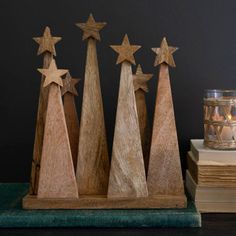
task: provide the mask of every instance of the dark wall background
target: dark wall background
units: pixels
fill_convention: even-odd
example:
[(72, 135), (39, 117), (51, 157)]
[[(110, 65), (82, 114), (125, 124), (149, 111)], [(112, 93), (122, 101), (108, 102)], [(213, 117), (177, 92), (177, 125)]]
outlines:
[[(202, 100), (204, 88), (221, 88), (236, 89), (236, 27), (236, 2), (232, 0), (224, 1), (217, 0), (211, 1), (205, 1), (173, 0), (169, 1), (149, 0), (121, 0), (117, 1), (93, 0), (82, 1), (74, 0), (51, 1), (47, 0), (34, 1), (28, 0), (0, 0), (0, 63), (1, 67), (0, 96), (0, 159), (0, 182), (13, 182), (28, 181), (30, 172), (40, 80), (40, 75), (35, 69), (42, 66), (42, 56), (36, 56), (38, 45), (32, 41), (32, 36), (41, 36), (46, 25), (50, 26), (54, 36), (60, 36), (64, 39), (56, 45), (57, 55), (57, 63), (59, 68), (68, 68), (73, 76), (83, 78), (86, 52), (86, 43), (81, 40), (82, 32), (75, 26), (75, 22), (84, 22), (91, 11), (97, 21), (105, 21), (109, 24), (101, 32), (102, 41), (98, 45), (98, 55), (100, 67), (101, 81), (109, 146), (111, 152), (118, 92), (120, 67), (115, 65), (117, 54), (109, 48), (109, 44), (120, 44), (124, 34), (128, 33), (131, 43), (142, 45), (142, 49), (136, 53), (136, 62), (142, 64), (144, 72), (151, 73), (155, 75), (149, 84), (150, 91), (147, 98), (150, 123), (153, 116), (158, 69), (153, 67), (155, 55), (149, 48), (159, 46), (163, 36), (167, 37), (169, 43), (180, 48), (174, 55), (177, 67), (170, 70), (180, 148), (183, 165), (185, 167), (185, 156), (188, 149), (190, 138), (203, 138), (202, 115)], [(83, 80), (79, 85), (78, 110), (80, 112), (82, 94)]]

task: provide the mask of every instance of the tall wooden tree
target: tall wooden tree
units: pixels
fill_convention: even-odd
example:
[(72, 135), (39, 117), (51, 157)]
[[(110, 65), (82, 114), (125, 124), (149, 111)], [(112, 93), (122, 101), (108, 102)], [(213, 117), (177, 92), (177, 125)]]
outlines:
[(137, 110), (138, 116), (140, 133), (141, 137), (142, 147), (144, 160), (146, 175), (147, 173), (149, 160), (150, 140), (151, 135), (147, 112), (146, 102), (145, 95), (148, 91), (148, 89), (147, 82), (151, 79), (153, 75), (151, 74), (144, 74), (142, 71), (141, 65), (138, 65), (137, 68), (136, 73), (133, 77), (133, 81), (135, 94)]
[(163, 38), (160, 48), (154, 48), (152, 49), (157, 55), (154, 66), (160, 65), (159, 77), (155, 109), (153, 128), (149, 162), (148, 177), (147, 175), (148, 190), (150, 195), (184, 195), (184, 190), (181, 169), (177, 135), (174, 112), (171, 89), (168, 66), (175, 67), (175, 63), (172, 55), (178, 48), (168, 46), (166, 38)]
[[(44, 132), (45, 120), (45, 116), (47, 108), (48, 92), (48, 88), (43, 87), (44, 80), (44, 76), (42, 76), (41, 84), (40, 89), (37, 119), (35, 134), (35, 137), (33, 153), (33, 158), (31, 172), (30, 186), (29, 193), (36, 195), (38, 190), (38, 186), (39, 174), (40, 165), (42, 150)], [(43, 60), (43, 68), (48, 68), (53, 56), (56, 56), (55, 44), (62, 39), (59, 37), (54, 37), (51, 35), (50, 28), (46, 26), (42, 37), (36, 37), (32, 39), (39, 44), (38, 52), (38, 56), (39, 55), (43, 54), (44, 59)]]
[(76, 170), (77, 162), (78, 151), (79, 131), (79, 122), (77, 114), (76, 106), (75, 101), (75, 96), (79, 96), (75, 87), (77, 83), (78, 83), (80, 79), (76, 79), (71, 77), (69, 71), (66, 75), (66, 77), (63, 81), (63, 87), (61, 88), (61, 92), (64, 99), (64, 109), (67, 127), (72, 155), (74, 167)]
[(43, 140), (42, 153), (41, 166), (40, 170), (38, 191), (37, 198), (78, 198), (78, 192), (72, 158), (64, 111), (62, 102), (60, 86), (63, 87), (61, 76), (67, 73), (67, 70), (57, 69), (57, 67), (54, 59), (53, 58), (48, 69), (37, 69), (46, 77), (42, 87), (49, 87), (48, 100), (45, 123), (44, 136)]
[(76, 176), (79, 187), (79, 194), (107, 194), (107, 189), (109, 174), (109, 161), (107, 143), (102, 100), (99, 71), (97, 58), (96, 41), (100, 41), (99, 31), (107, 24), (105, 23), (97, 22), (96, 23), (91, 13), (86, 23), (78, 23), (77, 26), (83, 30), (83, 40), (87, 40), (88, 44), (87, 49), (87, 54), (85, 70), (85, 74), (82, 107), (80, 125), (77, 170)]
[(117, 64), (122, 63), (121, 67), (120, 84), (118, 101), (114, 136), (110, 174), (108, 192), (108, 198), (130, 197), (132, 198), (141, 197), (145, 197), (148, 195), (146, 181), (144, 165), (138, 119), (133, 83), (131, 63), (135, 65), (135, 60), (133, 54), (141, 47), (137, 45), (130, 45), (129, 40), (126, 34), (121, 45), (117, 46), (111, 46), (119, 55), (117, 60)]

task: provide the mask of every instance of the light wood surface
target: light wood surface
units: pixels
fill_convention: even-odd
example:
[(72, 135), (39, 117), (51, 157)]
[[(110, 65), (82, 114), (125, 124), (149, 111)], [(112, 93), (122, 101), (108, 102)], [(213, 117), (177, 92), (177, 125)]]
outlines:
[(122, 62), (127, 61), (133, 64), (135, 64), (135, 59), (133, 54), (139, 49), (140, 49), (141, 46), (137, 45), (130, 45), (128, 36), (127, 33), (124, 37), (123, 41), (121, 45), (111, 45), (110, 47), (119, 54), (117, 60), (116, 64), (118, 64)]
[[(45, 116), (47, 107), (48, 93), (48, 88), (43, 88), (44, 76), (42, 75), (40, 88), (38, 108), (36, 126), (35, 132), (35, 136), (33, 152), (33, 157), (31, 171), (30, 183), (29, 194), (37, 194), (38, 187), (39, 173), (41, 157), (44, 131), (45, 121)], [(49, 27), (46, 27), (42, 37), (36, 37), (32, 39), (39, 44), (38, 55), (43, 54), (43, 68), (48, 68), (51, 61), (54, 55), (56, 55), (55, 44), (62, 39), (59, 37), (52, 37), (51, 32)]]
[(79, 81), (79, 79), (75, 79), (71, 77), (69, 71), (66, 75), (66, 77), (63, 81), (63, 86), (61, 90), (63, 96), (64, 104), (64, 110), (66, 121), (69, 138), (74, 167), (76, 170), (77, 164), (78, 149), (79, 133), (79, 122), (76, 107), (75, 100), (75, 96), (79, 96), (75, 87), (76, 85)]
[[(99, 68), (98, 66), (96, 46), (96, 37), (93, 35), (88, 38), (87, 54), (85, 70), (85, 74), (82, 105), (80, 125), (78, 156), (77, 169), (76, 176), (80, 194), (106, 194), (107, 190), (109, 174), (109, 160), (106, 134), (101, 91), (100, 84)], [(88, 28), (81, 28), (84, 30), (84, 34), (87, 32)], [(88, 37), (87, 33), (85, 37)]]
[(37, 199), (37, 197), (32, 195), (27, 195), (23, 200), (23, 208), (26, 209), (147, 209), (170, 208), (185, 208), (187, 203), (186, 198), (184, 195), (178, 196), (157, 196), (145, 198), (118, 198), (120, 199), (114, 198), (106, 198), (106, 195), (97, 195), (93, 196), (89, 195), (82, 195), (77, 199)]
[(47, 108), (43, 141), (41, 165), (40, 170), (38, 191), (37, 198), (78, 198), (78, 192), (73, 165), (71, 152), (63, 107), (60, 87), (62, 83), (61, 76), (68, 72), (65, 70), (58, 70), (55, 61), (53, 58), (48, 69), (38, 69), (45, 77), (44, 85), (49, 86), (48, 103)]
[(56, 56), (55, 44), (61, 40), (61, 37), (53, 37), (51, 34), (50, 28), (47, 26), (45, 29), (42, 37), (34, 37), (33, 40), (39, 44), (38, 52), (37, 54), (39, 55), (43, 53), (48, 52), (54, 56)]
[[(122, 60), (119, 93), (117, 109), (114, 135), (112, 153), (111, 166), (108, 191), (108, 198), (133, 197), (131, 198), (142, 197), (147, 197), (148, 195), (142, 150), (137, 111), (133, 84), (131, 64), (130, 63), (130, 56), (133, 55), (134, 51), (129, 43), (128, 37), (126, 34), (121, 46), (111, 46), (119, 55), (124, 54), (123, 48), (128, 51), (122, 56)], [(140, 46), (135, 46), (136, 50)], [(126, 58), (125, 55), (129, 55)]]
[(161, 43), (161, 44), (160, 48), (152, 48), (153, 52), (155, 52), (157, 56), (156, 57), (154, 64), (154, 66), (157, 66), (163, 63), (167, 64), (172, 67), (174, 67), (176, 66), (174, 61), (172, 53), (173, 54), (179, 48), (175, 47), (169, 46), (168, 45), (166, 38), (164, 37)]
[[(41, 158), (44, 131), (46, 112), (47, 108), (48, 94), (48, 87), (44, 88), (43, 89), (44, 78), (45, 78), (42, 74), (39, 97), (38, 108), (36, 126), (33, 153), (33, 157), (31, 169), (30, 185), (29, 192), (31, 194), (37, 194), (38, 188), (39, 173)], [(44, 59), (43, 68), (48, 68), (50, 63), (52, 59), (52, 54), (48, 52), (44, 52)]]
[(169, 59), (174, 51), (170, 50), (166, 53), (166, 41), (164, 38), (159, 51), (162, 54), (157, 54), (157, 58), (161, 58), (159, 76), (155, 109), (153, 128), (151, 145), (148, 174), (147, 178), (148, 190), (150, 195), (184, 195), (184, 191), (181, 168), (178, 144), (177, 133), (176, 129), (174, 111), (170, 84), (168, 64), (174, 66), (173, 61)]
[(150, 74), (144, 74), (140, 65), (137, 66), (136, 74), (134, 75), (133, 76), (133, 80), (135, 95), (137, 109), (139, 124), (140, 133), (142, 145), (143, 155), (145, 167), (145, 169), (146, 175), (148, 169), (149, 157), (151, 133), (148, 119), (146, 103), (145, 93), (148, 92), (148, 88), (147, 83), (151, 78), (154, 75)]
[(76, 25), (83, 31), (83, 35), (82, 39), (84, 40), (89, 38), (93, 38), (99, 41), (101, 40), (99, 32), (106, 24), (105, 22), (95, 22), (95, 20), (92, 14), (90, 14), (88, 19), (86, 23), (77, 23)]

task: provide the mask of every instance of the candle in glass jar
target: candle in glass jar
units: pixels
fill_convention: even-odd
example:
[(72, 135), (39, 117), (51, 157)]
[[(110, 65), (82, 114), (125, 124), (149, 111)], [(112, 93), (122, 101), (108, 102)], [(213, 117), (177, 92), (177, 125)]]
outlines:
[(224, 126), (222, 130), (221, 135), (222, 140), (232, 140), (233, 136), (231, 128), (228, 126)]

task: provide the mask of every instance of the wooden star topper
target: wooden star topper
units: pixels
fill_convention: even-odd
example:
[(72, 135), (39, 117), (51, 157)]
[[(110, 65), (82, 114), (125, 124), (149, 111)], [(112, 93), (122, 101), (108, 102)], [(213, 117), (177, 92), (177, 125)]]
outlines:
[(130, 45), (130, 44), (127, 33), (126, 35), (125, 33), (122, 44), (118, 46), (119, 45), (111, 45), (110, 47), (119, 54), (116, 64), (118, 64), (124, 61), (128, 61), (133, 64), (135, 65), (135, 60), (133, 54), (142, 46), (136, 45)]
[(69, 93), (73, 94), (74, 96), (78, 96), (78, 93), (76, 89), (76, 84), (81, 80), (79, 79), (72, 78), (69, 72), (67, 72), (66, 77), (63, 81), (63, 87), (61, 89), (62, 96), (66, 93), (68, 92)]
[(153, 74), (144, 74), (142, 71), (142, 70), (140, 63), (137, 67), (136, 73), (137, 74), (133, 75), (133, 79), (134, 91), (138, 91), (136, 90), (141, 89), (145, 92), (148, 92), (147, 81), (148, 81), (152, 78)]
[(176, 67), (172, 54), (179, 48), (175, 47), (168, 46), (166, 38), (164, 37), (161, 43), (161, 44), (160, 48), (152, 48), (152, 49), (157, 55), (154, 64), (154, 66), (156, 66), (162, 63), (165, 63), (169, 65), (169, 66)]
[(95, 22), (94, 18), (92, 14), (90, 14), (88, 19), (86, 23), (78, 23), (76, 24), (79, 28), (83, 30), (83, 35), (82, 39), (84, 40), (90, 37), (91, 37), (99, 41), (101, 40), (99, 32), (106, 24), (105, 22)]
[(49, 52), (56, 56), (55, 45), (55, 44), (61, 40), (61, 37), (52, 37), (50, 30), (51, 29), (47, 26), (45, 29), (42, 37), (34, 37), (33, 40), (37, 42), (39, 45), (39, 46), (38, 50), (37, 55), (39, 55), (45, 52)]
[(44, 87), (45, 87), (54, 82), (55, 83), (62, 87), (63, 87), (63, 84), (61, 76), (62, 76), (68, 72), (68, 70), (62, 69), (57, 69), (57, 66), (54, 58), (51, 62), (48, 69), (38, 69), (39, 72), (45, 76), (45, 80), (43, 86)]

